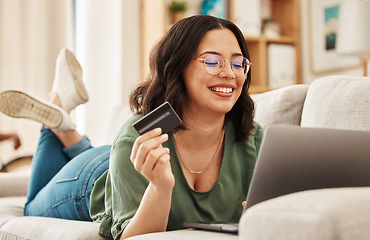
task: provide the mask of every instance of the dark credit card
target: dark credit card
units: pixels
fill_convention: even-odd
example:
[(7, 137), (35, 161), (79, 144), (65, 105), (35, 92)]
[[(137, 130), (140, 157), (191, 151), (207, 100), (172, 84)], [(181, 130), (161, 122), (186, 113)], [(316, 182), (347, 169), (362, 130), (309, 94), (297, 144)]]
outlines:
[(164, 103), (149, 113), (139, 120), (132, 125), (137, 131), (141, 135), (153, 129), (158, 127), (162, 129), (162, 133), (167, 133), (171, 131), (181, 124), (182, 122), (181, 120), (170, 104), (168, 102), (164, 102)]

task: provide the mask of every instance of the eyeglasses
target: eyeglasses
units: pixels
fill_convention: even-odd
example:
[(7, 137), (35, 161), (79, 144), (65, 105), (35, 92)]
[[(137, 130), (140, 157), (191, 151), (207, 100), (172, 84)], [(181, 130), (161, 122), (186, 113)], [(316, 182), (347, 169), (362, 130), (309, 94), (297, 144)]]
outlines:
[(248, 72), (252, 63), (246, 58), (240, 56), (236, 58), (232, 61), (228, 60), (224, 60), (221, 56), (212, 54), (204, 58), (197, 58), (192, 60), (194, 60), (201, 61), (204, 65), (205, 69), (208, 73), (212, 75), (216, 75), (220, 73), (223, 69), (226, 61), (229, 61), (233, 72), (236, 76), (245, 76)]

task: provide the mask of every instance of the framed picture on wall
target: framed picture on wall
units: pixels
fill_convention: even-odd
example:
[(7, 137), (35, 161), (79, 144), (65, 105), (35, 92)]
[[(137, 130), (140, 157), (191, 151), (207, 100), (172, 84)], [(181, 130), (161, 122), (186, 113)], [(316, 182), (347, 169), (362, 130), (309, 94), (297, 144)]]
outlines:
[(227, 0), (203, 0), (201, 5), (200, 14), (205, 15), (209, 15), (225, 19), (229, 19), (228, 13), (229, 11), (229, 1)]
[(309, 36), (310, 44), (310, 64), (312, 72), (317, 74), (322, 73), (326, 73), (360, 66), (360, 58), (356, 57), (344, 56), (337, 53), (336, 48), (336, 39), (338, 27), (340, 20), (339, 12), (342, 0), (309, 0), (309, 26), (310, 38)]

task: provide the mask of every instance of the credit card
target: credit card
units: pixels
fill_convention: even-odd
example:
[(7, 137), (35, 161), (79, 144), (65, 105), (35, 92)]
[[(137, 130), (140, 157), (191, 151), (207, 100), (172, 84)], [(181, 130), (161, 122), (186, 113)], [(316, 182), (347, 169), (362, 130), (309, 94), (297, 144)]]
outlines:
[(181, 125), (182, 121), (169, 103), (170, 102), (164, 102), (164, 103), (149, 113), (139, 120), (132, 125), (137, 131), (141, 135), (153, 129), (158, 127), (162, 129), (162, 133), (167, 133), (171, 131), (180, 125)]

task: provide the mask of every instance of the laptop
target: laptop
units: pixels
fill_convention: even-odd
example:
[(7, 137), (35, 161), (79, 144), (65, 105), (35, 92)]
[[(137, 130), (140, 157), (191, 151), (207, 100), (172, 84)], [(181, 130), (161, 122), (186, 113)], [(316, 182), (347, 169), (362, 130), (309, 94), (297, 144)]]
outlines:
[[(267, 127), (264, 136), (246, 200), (247, 203), (244, 211), (256, 204), (271, 199), (288, 194), (307, 190), (327, 188), (354, 187), (370, 186), (370, 131), (343, 130), (318, 128), (305, 128), (297, 126), (279, 125)], [(185, 222), (183, 226), (192, 228), (233, 233), (238, 234), (238, 223), (201, 223)]]

